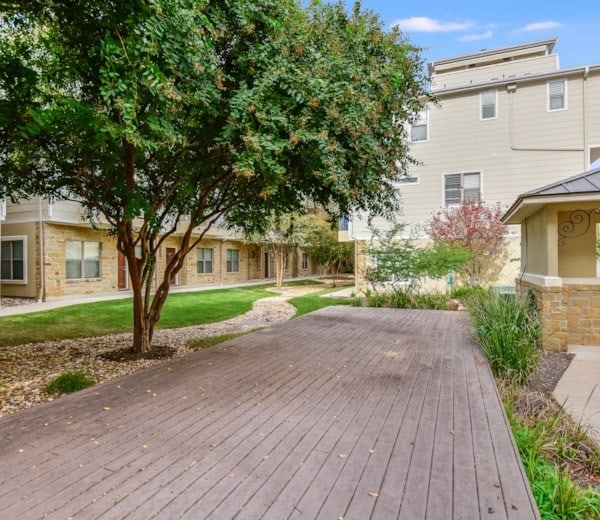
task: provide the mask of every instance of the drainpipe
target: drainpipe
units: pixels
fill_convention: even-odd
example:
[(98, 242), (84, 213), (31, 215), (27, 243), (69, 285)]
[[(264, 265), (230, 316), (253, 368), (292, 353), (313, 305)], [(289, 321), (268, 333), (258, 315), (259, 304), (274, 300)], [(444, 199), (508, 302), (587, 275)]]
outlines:
[[(42, 202), (42, 198), (38, 197), (39, 224), (40, 228), (39, 237), (40, 245), (39, 243), (40, 279), (40, 283), (37, 301), (46, 301), (45, 284), (45, 228), (44, 230), (45, 225), (43, 217)], [(50, 204), (50, 201), (47, 202)]]
[[(583, 139), (584, 147), (583, 170), (585, 171), (589, 168), (590, 162), (590, 158), (588, 140), (588, 114), (587, 105), (588, 101), (587, 96), (587, 81), (589, 74), (590, 68), (588, 64), (584, 69), (583, 78), (582, 94), (583, 126)], [(586, 155), (585, 151), (589, 152)]]

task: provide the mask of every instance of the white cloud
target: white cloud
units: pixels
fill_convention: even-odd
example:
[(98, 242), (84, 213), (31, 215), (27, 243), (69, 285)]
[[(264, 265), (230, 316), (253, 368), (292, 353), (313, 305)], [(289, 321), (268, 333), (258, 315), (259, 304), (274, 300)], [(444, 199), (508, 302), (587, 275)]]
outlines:
[(483, 33), (473, 34), (468, 34), (457, 38), (457, 40), (462, 42), (477, 41), (482, 40), (489, 39), (493, 36), (493, 32), (489, 30)]
[(467, 29), (475, 25), (471, 22), (458, 23), (450, 22), (441, 22), (437, 20), (425, 17), (412, 17), (410, 18), (402, 19), (395, 21), (392, 25), (400, 28), (401, 30), (417, 32), (444, 32), (459, 31)]
[(544, 22), (539, 22), (527, 24), (526, 26), (521, 29), (521, 31), (526, 32), (531, 32), (543, 30), (556, 28), (560, 27), (560, 23), (553, 21), (542, 21)]

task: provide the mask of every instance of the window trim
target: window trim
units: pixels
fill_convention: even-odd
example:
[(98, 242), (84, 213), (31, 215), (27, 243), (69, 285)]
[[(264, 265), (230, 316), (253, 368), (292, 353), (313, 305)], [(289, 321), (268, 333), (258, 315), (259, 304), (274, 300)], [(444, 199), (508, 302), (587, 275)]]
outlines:
[[(480, 107), (479, 111), (480, 121), (485, 121), (498, 119), (499, 115), (498, 89), (488, 89), (480, 92), (479, 98), (480, 102)], [(483, 117), (483, 106), (484, 108), (483, 100), (483, 96), (487, 93), (494, 93), (494, 117)], [(490, 105), (484, 105), (487, 106), (492, 106)]]
[[(420, 143), (429, 141), (429, 109), (426, 107), (418, 113), (416, 118), (414, 122), (410, 124), (410, 141), (413, 143)], [(425, 139), (413, 139), (413, 127), (425, 127)], [(420, 121), (422, 121), (421, 124), (416, 124)]]
[[(240, 249), (227, 248), (226, 253), (226, 273), (240, 273)], [(230, 259), (230, 252), (237, 252), (237, 260)], [(233, 271), (234, 261), (237, 265), (237, 269)]]
[[(75, 282), (89, 280), (98, 280), (102, 278), (102, 242), (93, 240), (65, 240), (65, 254), (64, 258), (65, 266), (65, 280)], [(81, 277), (69, 277), (67, 267), (67, 254), (66, 249), (69, 242), (81, 243), (80, 273)], [(98, 244), (98, 272), (97, 276), (85, 276), (85, 244), (87, 243)]]
[[(27, 235), (14, 235), (12, 236), (0, 236), (0, 242), (8, 242), (21, 241), (23, 244), (23, 279), (8, 279), (0, 278), (0, 282), (3, 284), (18, 285), (28, 285), (28, 264), (27, 260), (28, 256), (28, 251), (27, 247), (28, 243), (28, 239)], [(0, 260), (1, 258), (1, 250), (0, 252)]]
[(301, 263), (301, 270), (305, 271), (309, 270), (309, 257), (307, 253), (306, 252), (302, 252)]
[[(442, 178), (442, 207), (457, 207), (464, 202), (464, 175), (477, 174), (479, 175), (479, 196), (480, 200), (484, 200), (483, 193), (483, 170), (466, 170), (468, 171), (453, 172), (449, 172), (443, 173)], [(461, 175), (461, 198), (460, 202), (456, 203), (446, 203), (446, 178), (451, 175)]]
[[(561, 79), (557, 79), (551, 80), (546, 83), (547, 97), (546, 96), (547, 106), (547, 112), (558, 112), (563, 111), (568, 109), (568, 82), (566, 78)], [(558, 83), (563, 82), (563, 107), (559, 108), (551, 108), (551, 102), (550, 87), (551, 83)]]
[[(210, 275), (214, 274), (214, 249), (205, 247), (198, 247), (196, 250), (196, 270), (197, 274), (202, 275)], [(200, 251), (210, 251), (210, 260), (207, 260), (203, 257), (201, 261), (198, 258)], [(210, 271), (206, 271), (206, 263), (210, 261)], [(199, 271), (199, 266), (202, 262), (203, 266), (203, 271)]]

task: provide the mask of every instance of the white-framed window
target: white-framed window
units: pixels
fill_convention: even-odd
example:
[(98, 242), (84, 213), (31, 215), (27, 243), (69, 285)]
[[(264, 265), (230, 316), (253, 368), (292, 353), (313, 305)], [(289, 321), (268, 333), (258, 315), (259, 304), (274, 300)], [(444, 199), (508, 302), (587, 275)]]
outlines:
[(228, 273), (239, 272), (239, 250), (235, 249), (227, 249), (226, 254), (226, 270)]
[(480, 112), (481, 120), (494, 119), (498, 117), (497, 96), (497, 90), (488, 90), (480, 93), (480, 104), (481, 108)]
[(27, 283), (27, 236), (7, 236), (1, 238), (0, 247), (0, 277), (2, 282), (15, 283)]
[(468, 172), (464, 173), (444, 174), (444, 205), (457, 205), (466, 200), (478, 200), (481, 196), (481, 172)]
[(213, 250), (210, 248), (197, 248), (197, 273), (202, 274), (209, 274), (213, 273)]
[(425, 108), (419, 112), (415, 120), (411, 125), (411, 142), (420, 142), (428, 140), (428, 110)]
[(307, 253), (302, 253), (301, 265), (301, 269), (304, 270), (308, 270), (309, 264), (309, 258)]
[(101, 243), (88, 241), (67, 241), (65, 247), (66, 269), (66, 279), (75, 279), (96, 278), (100, 277), (100, 263)]
[(548, 111), (552, 111), (565, 110), (567, 107), (567, 83), (565, 79), (550, 81), (547, 83), (548, 101)]

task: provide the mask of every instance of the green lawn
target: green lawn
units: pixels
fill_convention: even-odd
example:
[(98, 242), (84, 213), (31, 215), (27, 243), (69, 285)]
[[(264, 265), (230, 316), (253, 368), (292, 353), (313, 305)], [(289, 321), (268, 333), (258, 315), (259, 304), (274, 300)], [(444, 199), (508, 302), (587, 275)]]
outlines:
[[(101, 302), (81, 304), (40, 312), (0, 318), (0, 347), (42, 341), (95, 336), (113, 333), (130, 331), (132, 322), (132, 299), (120, 299)], [(256, 300), (273, 295), (264, 285), (239, 288), (220, 289), (187, 293), (176, 293), (169, 295), (157, 328), (173, 328), (221, 321), (249, 311)]]
[(352, 305), (352, 299), (346, 298), (322, 298), (321, 295), (341, 290), (337, 287), (324, 290), (290, 299), (289, 302), (296, 307), (297, 311), (294, 317), (297, 317), (329, 306), (342, 305)]
[[(132, 299), (119, 299), (100, 302), (80, 304), (46, 311), (0, 318), (0, 347), (35, 342), (97, 336), (114, 333), (131, 331), (132, 319)], [(267, 288), (273, 285), (253, 286), (171, 294), (168, 298), (157, 328), (175, 328), (221, 321), (248, 312), (256, 300), (273, 295)], [(347, 305), (352, 301), (348, 299), (321, 298), (318, 296), (340, 289), (334, 288), (294, 298), (289, 301), (297, 308), (297, 316), (331, 305)], [(309, 280), (289, 282), (285, 286), (312, 285), (320, 283)]]

